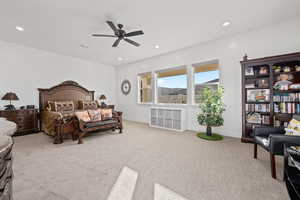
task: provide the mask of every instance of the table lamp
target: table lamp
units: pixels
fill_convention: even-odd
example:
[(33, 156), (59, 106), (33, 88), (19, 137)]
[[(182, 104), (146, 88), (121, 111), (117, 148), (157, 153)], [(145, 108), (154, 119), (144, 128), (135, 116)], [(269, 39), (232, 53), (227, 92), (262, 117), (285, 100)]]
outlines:
[(15, 110), (14, 104), (13, 106), (11, 103), (11, 101), (15, 101), (19, 100), (18, 96), (14, 93), (13, 92), (9, 92), (5, 94), (2, 98), (2, 100), (9, 100), (10, 102), (10, 104), (3, 107), (6, 107), (5, 111), (6, 110)]
[(106, 98), (106, 96), (102, 94), (99, 99), (100, 99), (101, 105), (101, 107), (105, 107), (106, 106), (105, 102)]

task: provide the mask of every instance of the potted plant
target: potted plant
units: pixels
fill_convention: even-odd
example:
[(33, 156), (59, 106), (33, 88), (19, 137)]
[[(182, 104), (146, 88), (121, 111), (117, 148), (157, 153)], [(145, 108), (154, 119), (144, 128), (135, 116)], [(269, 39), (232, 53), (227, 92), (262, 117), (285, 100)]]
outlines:
[(219, 87), (216, 89), (206, 88), (202, 89), (200, 96), (200, 102), (199, 104), (200, 112), (197, 117), (198, 123), (203, 126), (206, 126), (206, 133), (198, 133), (198, 137), (205, 139), (212, 140), (220, 140), (223, 138), (221, 135), (215, 134), (212, 133), (212, 127), (222, 126), (224, 121), (222, 114), (225, 110), (225, 106), (222, 101), (222, 99), (224, 91), (223, 87)]

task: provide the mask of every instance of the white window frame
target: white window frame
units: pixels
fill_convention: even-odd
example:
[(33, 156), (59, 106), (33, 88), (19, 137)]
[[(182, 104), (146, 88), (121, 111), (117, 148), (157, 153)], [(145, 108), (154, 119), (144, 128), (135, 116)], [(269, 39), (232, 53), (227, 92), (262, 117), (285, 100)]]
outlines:
[(196, 103), (195, 98), (196, 98), (195, 93), (195, 68), (202, 65), (213, 64), (218, 64), (219, 77), (219, 81), (218, 86), (220, 86), (221, 77), (220, 64), (219, 60), (217, 59), (208, 61), (205, 62), (195, 63), (191, 65), (191, 75), (190, 79), (191, 85), (191, 97), (190, 95), (191, 101), (191, 105), (198, 106), (199, 104), (200, 103)]
[[(154, 71), (154, 87), (154, 104), (159, 105), (166, 106), (170, 105), (171, 106), (185, 106), (189, 105), (189, 74), (188, 65), (180, 65), (182, 66), (173, 67), (160, 70), (158, 70)], [(187, 81), (187, 102), (186, 104), (172, 103), (159, 103), (158, 100), (158, 92), (157, 94), (158, 88), (158, 77), (157, 79), (158, 73), (172, 71), (176, 70), (180, 70), (181, 69), (186, 69)]]
[[(196, 106), (200, 105), (199, 104), (195, 102), (195, 67), (208, 64), (218, 64), (219, 77), (219, 81), (218, 85), (220, 86), (222, 80), (221, 76), (222, 76), (220, 65), (220, 63), (218, 59), (202, 62), (187, 65), (183, 65), (175, 67), (173, 67), (157, 70), (152, 71), (148, 71), (137, 74), (137, 104), (146, 105), (170, 106), (177, 107)], [(159, 103), (158, 100), (158, 87), (157, 89), (158, 83), (158, 73), (162, 72), (166, 72), (175, 70), (179, 70), (177, 69), (186, 69), (187, 81), (187, 103), (185, 104), (171, 103)], [(151, 74), (151, 79), (152, 97), (152, 101), (150, 102), (141, 102), (140, 99), (141, 99), (140, 92), (140, 77), (146, 74)]]
[[(154, 84), (153, 84), (154, 82), (153, 71), (147, 71), (149, 72), (145, 72), (137, 74), (137, 92), (138, 90), (137, 95), (137, 104), (141, 104), (150, 105), (154, 104), (154, 91), (153, 93), (154, 86), (153, 88)], [(140, 92), (141, 88), (140, 86), (141, 76), (142, 76), (147, 74), (151, 74), (151, 87), (152, 91), (151, 98), (152, 96), (151, 102), (141, 102), (141, 97)]]

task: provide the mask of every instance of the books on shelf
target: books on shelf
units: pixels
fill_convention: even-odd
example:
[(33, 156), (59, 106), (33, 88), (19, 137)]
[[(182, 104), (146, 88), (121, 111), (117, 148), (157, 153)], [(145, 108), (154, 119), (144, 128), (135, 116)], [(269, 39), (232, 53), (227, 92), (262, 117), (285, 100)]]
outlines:
[(292, 102), (299, 101), (300, 103), (300, 93), (289, 93), (287, 94), (274, 95), (273, 97), (273, 101), (276, 102), (289, 102), (294, 101)]
[(262, 115), (262, 124), (270, 125), (268, 124), (270, 124), (270, 116), (268, 115)]
[(279, 127), (284, 126), (282, 127), (287, 127), (289, 123), (287, 122), (283, 122), (283, 124), (281, 124), (281, 121), (276, 119), (275, 118), (274, 116), (274, 127)]
[(274, 103), (274, 112), (277, 113), (281, 113), (296, 114), (294, 113), (299, 114), (300, 112), (300, 103), (291, 103), (281, 102), (279, 103)]
[(245, 108), (246, 112), (270, 112), (270, 104), (245, 104)]

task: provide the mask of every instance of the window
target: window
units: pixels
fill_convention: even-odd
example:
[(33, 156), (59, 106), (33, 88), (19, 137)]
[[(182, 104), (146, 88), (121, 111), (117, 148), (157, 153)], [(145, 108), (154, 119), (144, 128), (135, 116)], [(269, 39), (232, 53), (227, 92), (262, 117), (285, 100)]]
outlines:
[(202, 89), (206, 87), (210, 88), (217, 89), (219, 85), (219, 73), (218, 64), (216, 63), (212, 64), (202, 64), (193, 65), (194, 67), (194, 79), (195, 99), (195, 103), (199, 103), (199, 97)]
[(139, 75), (139, 103), (151, 103), (152, 101), (152, 75), (150, 71), (149, 73), (147, 73)]
[(187, 104), (187, 72), (186, 68), (176, 68), (178, 69), (169, 70), (165, 71), (157, 72), (157, 102), (160, 103), (181, 104)]

